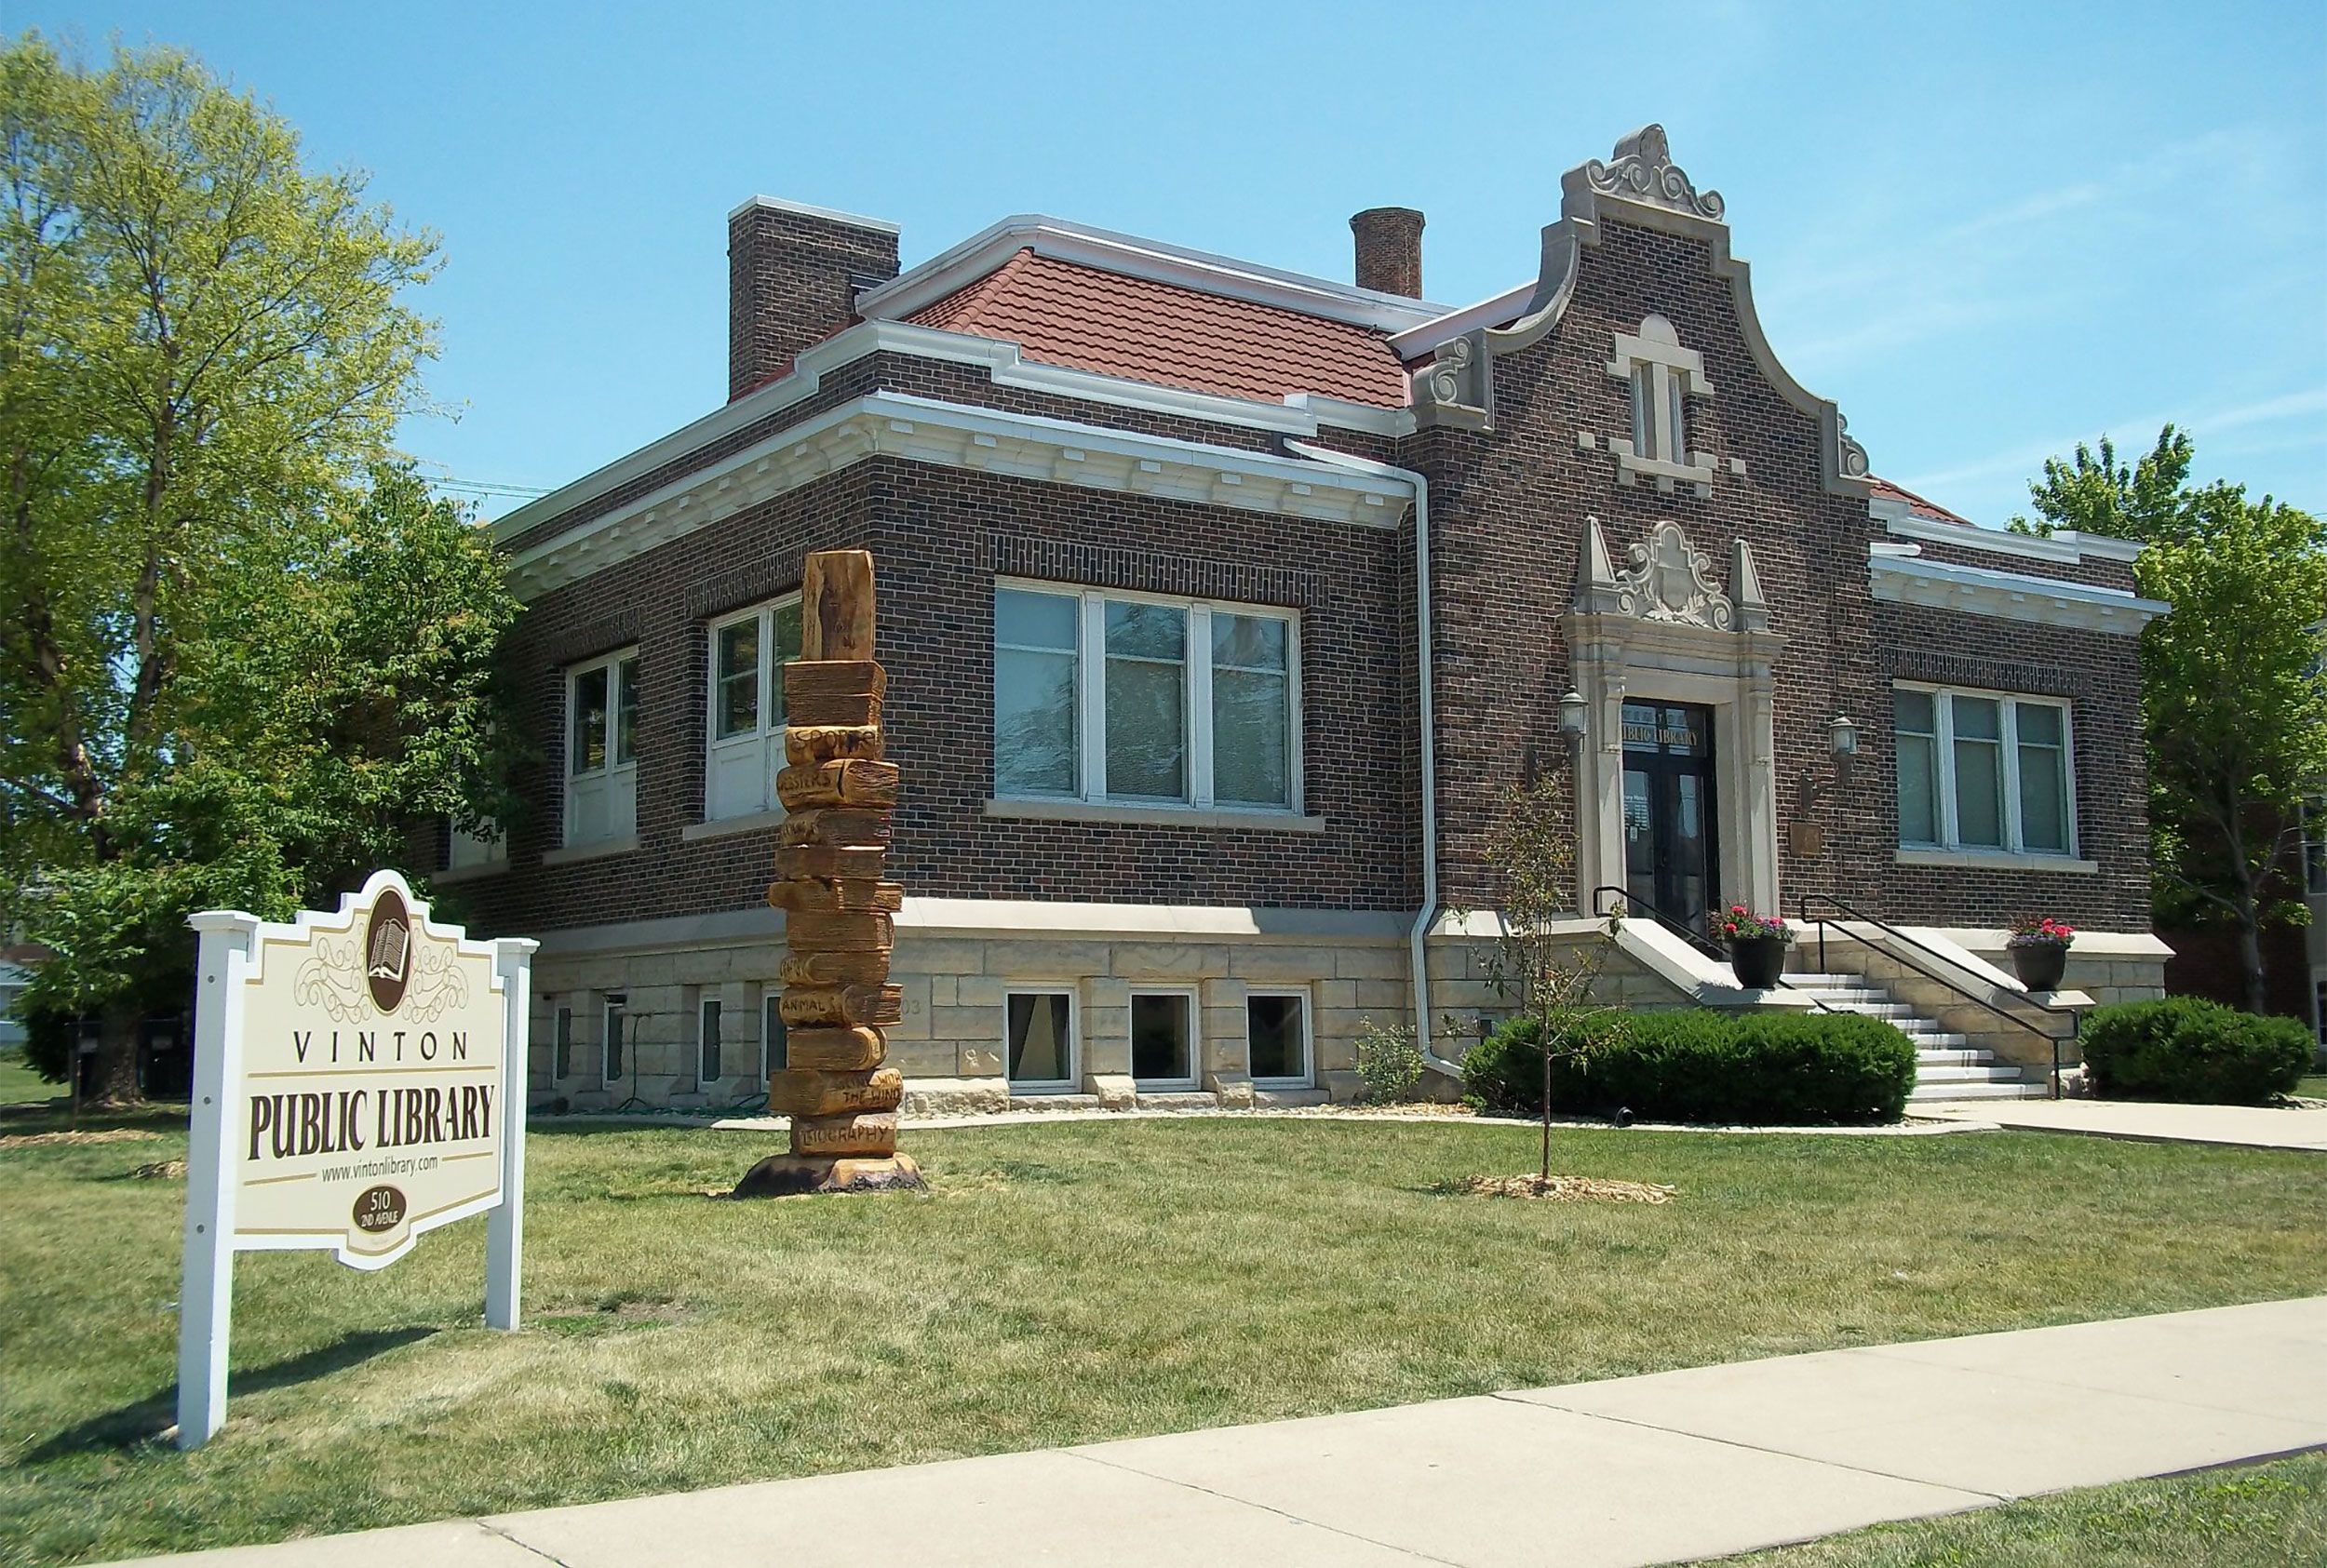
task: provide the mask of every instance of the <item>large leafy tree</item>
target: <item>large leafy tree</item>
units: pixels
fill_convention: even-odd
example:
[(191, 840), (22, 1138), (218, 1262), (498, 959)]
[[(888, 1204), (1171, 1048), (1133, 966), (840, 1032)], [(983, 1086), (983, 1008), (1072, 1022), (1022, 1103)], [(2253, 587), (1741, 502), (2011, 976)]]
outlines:
[(2174, 607), (2145, 630), (2142, 649), (2144, 721), (2150, 758), (2153, 858), (2160, 913), (2169, 918), (2216, 918), (2231, 922), (2240, 935), (2247, 1007), (2263, 1010), (2266, 979), (2259, 932), (2270, 921), (2308, 918), (2299, 895), (2301, 805), (2327, 781), (2327, 676), (2321, 673), (2322, 624), (2327, 624), (2327, 529), (2313, 516), (2228, 483), (2190, 486), (2191, 442), (2169, 424), (2149, 454), (2125, 465), (2105, 437), (2097, 455), (2080, 444), (2069, 461), (2051, 460), (2031, 493), (2040, 522), (2014, 526), (2041, 533), (2070, 528), (2138, 540), (2147, 545), (2135, 570), (2142, 592)]
[(55, 954), (36, 970), (32, 1006), (101, 1017), (103, 1092), (133, 1098), (135, 1023), (143, 1011), (180, 1000), (190, 958), (184, 913), (220, 904), (279, 917), (396, 851), (413, 814), (442, 811), (470, 823), (491, 809), (489, 650), (513, 611), (490, 552), (462, 517), (384, 461), (395, 421), (416, 407), (433, 328), (403, 301), (436, 267), (436, 243), (366, 200), (360, 175), (308, 170), (290, 126), (174, 50), (116, 51), (101, 68), (81, 68), (33, 34), (0, 45), (0, 916)]

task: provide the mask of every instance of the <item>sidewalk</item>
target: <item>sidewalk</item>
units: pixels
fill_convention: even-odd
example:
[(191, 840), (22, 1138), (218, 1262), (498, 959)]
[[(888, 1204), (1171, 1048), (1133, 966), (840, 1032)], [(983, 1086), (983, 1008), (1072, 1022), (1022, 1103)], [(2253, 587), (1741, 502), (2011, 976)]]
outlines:
[(1769, 1360), (1590, 1384), (1018, 1454), (747, 1485), (164, 1559), (181, 1568), (397, 1568), (424, 1562), (447, 1568), (760, 1568), (772, 1562), (893, 1561), (953, 1568), (1101, 1563), (1125, 1568), (1264, 1563), (1270, 1568), (1649, 1564), (1723, 1555), (1890, 1521), (1987, 1506), (2012, 1497), (2276, 1454), (2327, 1443), (2327, 1296), (2302, 1300)]
[(2246, 1147), (2327, 1151), (2327, 1108), (2265, 1107), (2081, 1099), (1918, 1104), (1911, 1108), (1915, 1115), (2023, 1130), (2068, 1132), (2148, 1142), (2191, 1142)]

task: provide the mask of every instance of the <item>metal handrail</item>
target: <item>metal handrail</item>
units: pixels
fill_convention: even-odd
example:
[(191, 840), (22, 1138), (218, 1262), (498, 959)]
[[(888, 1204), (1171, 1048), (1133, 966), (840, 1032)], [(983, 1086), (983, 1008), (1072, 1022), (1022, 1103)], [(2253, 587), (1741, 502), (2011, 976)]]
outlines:
[[(1645, 912), (1666, 929), (1688, 943), (1702, 954), (1723, 962), (1728, 961), (1728, 955), (1706, 934), (1697, 932), (1687, 924), (1648, 900), (1638, 898), (1626, 888), (1605, 884), (1594, 888), (1593, 893), (1595, 918), (1610, 913), (1605, 895), (1614, 894), (1629, 910), (1635, 907)], [(1800, 989), (1782, 973), (1778, 977), (1778, 985), (1790, 990)], [(1818, 1011), (1831, 1011), (1823, 1001), (1812, 997), (1812, 1003)]]
[[(1941, 964), (1954, 969), (1956, 961), (1889, 923), (1867, 915), (1842, 900), (1820, 892), (1802, 894), (1797, 905), (1802, 922), (1817, 924), (1821, 972), (1826, 969), (1826, 926), (1837, 922), (1812, 913), (1811, 905), (1823, 904), (1848, 918), (1880, 931), (1885, 936), (1925, 954)], [(2070, 1026), (2065, 1036), (2042, 1028), (2035, 1030), (2048, 1039), (2051, 1047), (2051, 1098), (2061, 1099), (2061, 1046), (2063, 1039), (2080, 1040), (2081, 1009), (2046, 1002), (2024, 991), (2019, 994), (2019, 1000), (2041, 1012), (2068, 1017)], [(1887, 955), (2011, 1024), (2023, 1027), (2034, 1025), (1946, 974), (1926, 968), (1906, 955), (1893, 951)]]

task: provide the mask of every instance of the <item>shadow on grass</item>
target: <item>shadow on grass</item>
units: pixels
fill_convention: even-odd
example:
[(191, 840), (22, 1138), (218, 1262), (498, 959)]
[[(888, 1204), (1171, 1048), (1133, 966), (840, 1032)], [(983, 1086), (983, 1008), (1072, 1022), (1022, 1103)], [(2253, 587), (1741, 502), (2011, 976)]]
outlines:
[[(89, 1453), (132, 1449), (158, 1441), (175, 1420), (175, 1385), (155, 1395), (93, 1417), (60, 1433), (23, 1454), (20, 1463), (34, 1465)], [(439, 1332), (436, 1327), (415, 1326), (397, 1330), (355, 1333), (327, 1345), (264, 1367), (235, 1370), (229, 1380), (230, 1393), (240, 1396), (323, 1377)]]
[(94, 1131), (134, 1129), (159, 1132), (184, 1129), (190, 1110), (184, 1102), (156, 1102), (130, 1106), (85, 1106), (77, 1119), (72, 1116), (69, 1100), (59, 1098), (47, 1103), (22, 1102), (0, 1106), (0, 1136), (73, 1130)]

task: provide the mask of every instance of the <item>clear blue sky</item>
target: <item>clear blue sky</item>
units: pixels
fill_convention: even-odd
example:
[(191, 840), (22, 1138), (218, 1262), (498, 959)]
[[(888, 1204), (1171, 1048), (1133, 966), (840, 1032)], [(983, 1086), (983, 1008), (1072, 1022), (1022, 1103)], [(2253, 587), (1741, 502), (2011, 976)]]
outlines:
[(302, 127), (312, 159), (371, 169), (374, 194), (441, 235), (449, 267), (419, 299), (443, 328), (429, 390), (451, 416), (412, 421), (407, 449), (457, 477), (548, 488), (708, 411), (724, 396), (725, 213), (758, 192), (896, 221), (908, 266), (1009, 212), (1042, 211), (1345, 279), (1352, 210), (1390, 203), (1426, 210), (1425, 284), (1433, 299), (1465, 303), (1530, 276), (1562, 170), (1655, 119), (1697, 183), (1722, 191), (1776, 351), (1806, 385), (1838, 401), (1881, 473), (1992, 524), (2020, 509), (2040, 458), (2105, 431), (2144, 448), (2169, 417), (2196, 432), (2200, 476), (2226, 475), (2319, 511), (2327, 493), (2327, 5), (677, 5), (7, 4), (0, 26), (183, 44)]

